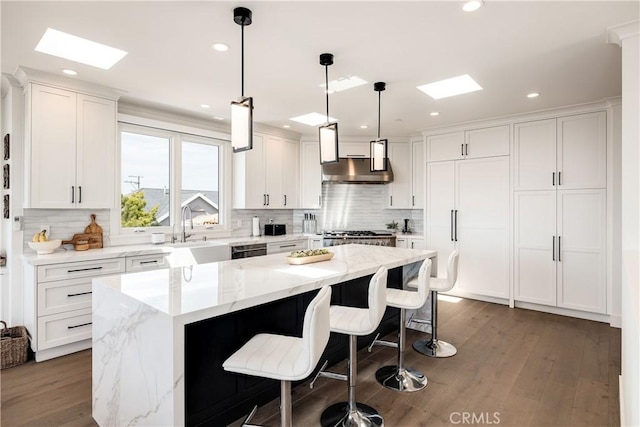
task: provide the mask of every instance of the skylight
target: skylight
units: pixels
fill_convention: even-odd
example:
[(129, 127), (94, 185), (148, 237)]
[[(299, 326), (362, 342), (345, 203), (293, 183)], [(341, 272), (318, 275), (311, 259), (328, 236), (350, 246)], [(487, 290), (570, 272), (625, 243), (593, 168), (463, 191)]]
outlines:
[(468, 75), (464, 75), (439, 81), (419, 86), (417, 88), (433, 98), (434, 100), (477, 91), (483, 88)]
[(59, 57), (92, 66), (107, 70), (124, 57), (127, 52), (56, 30), (48, 28), (36, 47), (35, 51)]
[[(357, 76), (348, 76), (339, 78), (337, 80), (333, 80), (328, 83), (329, 89), (329, 93), (339, 92), (353, 88), (368, 83), (361, 78)], [(319, 85), (324, 88), (326, 84)]]
[[(327, 123), (327, 115), (314, 112), (303, 115), (291, 118), (290, 120), (311, 126), (316, 126)], [(335, 122), (338, 120), (329, 116), (329, 122)]]

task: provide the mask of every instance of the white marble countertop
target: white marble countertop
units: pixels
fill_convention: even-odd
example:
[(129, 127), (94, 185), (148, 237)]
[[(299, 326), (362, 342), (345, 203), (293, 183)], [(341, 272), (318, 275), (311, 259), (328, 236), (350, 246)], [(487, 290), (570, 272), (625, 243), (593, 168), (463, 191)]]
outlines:
[(174, 244), (167, 243), (158, 245), (149, 243), (145, 244), (132, 245), (112, 246), (99, 249), (92, 249), (85, 251), (74, 251), (73, 249), (67, 250), (63, 248), (58, 249), (51, 254), (41, 255), (37, 255), (35, 252), (23, 254), (23, 259), (29, 264), (33, 266), (56, 264), (68, 262), (83, 261), (116, 258), (128, 256), (145, 255), (150, 255), (160, 253), (169, 253), (179, 248), (199, 246), (230, 245), (240, 245), (262, 243), (282, 242), (296, 240), (303, 240), (312, 237), (322, 237), (317, 235), (295, 234), (288, 234), (279, 236), (262, 236), (258, 237), (244, 236), (215, 239), (210, 239), (206, 241), (190, 241), (185, 244), (178, 243)]
[(362, 245), (343, 245), (330, 248), (336, 254), (332, 260), (304, 265), (289, 265), (285, 253), (183, 267), (95, 278), (92, 286), (107, 287), (171, 317), (185, 324), (226, 314), (317, 289), (325, 285), (331, 285), (372, 274), (382, 265), (390, 269), (436, 256), (436, 251)]

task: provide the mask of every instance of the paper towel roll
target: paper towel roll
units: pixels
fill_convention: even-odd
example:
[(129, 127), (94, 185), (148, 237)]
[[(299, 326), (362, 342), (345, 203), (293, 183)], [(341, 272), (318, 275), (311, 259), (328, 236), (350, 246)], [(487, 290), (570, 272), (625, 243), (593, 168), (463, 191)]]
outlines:
[(256, 216), (254, 216), (252, 220), (252, 236), (260, 236), (260, 225), (259, 218)]

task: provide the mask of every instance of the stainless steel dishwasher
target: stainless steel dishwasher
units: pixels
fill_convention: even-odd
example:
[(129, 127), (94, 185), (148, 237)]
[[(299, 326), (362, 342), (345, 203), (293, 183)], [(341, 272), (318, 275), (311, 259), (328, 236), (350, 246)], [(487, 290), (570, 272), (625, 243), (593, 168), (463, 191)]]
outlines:
[(267, 255), (267, 243), (261, 243), (259, 244), (239, 245), (231, 247), (231, 259), (236, 259)]

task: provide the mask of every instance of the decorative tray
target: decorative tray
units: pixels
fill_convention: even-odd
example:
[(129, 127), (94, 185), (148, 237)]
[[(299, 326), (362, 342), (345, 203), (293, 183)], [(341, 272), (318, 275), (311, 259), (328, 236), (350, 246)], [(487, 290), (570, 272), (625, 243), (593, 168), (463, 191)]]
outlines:
[(330, 260), (334, 257), (334, 253), (330, 252), (325, 254), (298, 257), (288, 256), (287, 259), (288, 263), (294, 265), (300, 265), (317, 262)]

